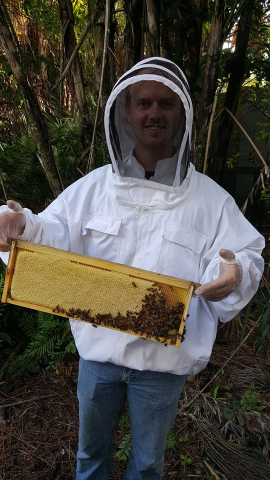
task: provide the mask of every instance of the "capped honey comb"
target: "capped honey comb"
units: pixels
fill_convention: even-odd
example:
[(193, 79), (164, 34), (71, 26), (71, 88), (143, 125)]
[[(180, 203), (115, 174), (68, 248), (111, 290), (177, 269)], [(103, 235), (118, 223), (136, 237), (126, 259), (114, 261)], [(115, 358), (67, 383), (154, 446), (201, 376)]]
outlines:
[(183, 340), (184, 326), (190, 300), (195, 284), (137, 269), (52, 248), (20, 241), (13, 241), (6, 276), (2, 300), (11, 303), (90, 323), (95, 327), (100, 326), (119, 330), (145, 338), (176, 346)]

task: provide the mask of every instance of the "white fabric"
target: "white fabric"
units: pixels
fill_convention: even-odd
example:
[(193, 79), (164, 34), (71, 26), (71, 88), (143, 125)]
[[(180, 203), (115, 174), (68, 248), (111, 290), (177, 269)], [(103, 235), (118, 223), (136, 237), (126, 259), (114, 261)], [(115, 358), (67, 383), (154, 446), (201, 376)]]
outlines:
[[(149, 181), (152, 181), (166, 185), (172, 185), (175, 177), (178, 160), (178, 154), (176, 153), (173, 157), (165, 159), (159, 160), (157, 163), (154, 175), (149, 178)], [(130, 153), (128, 157), (123, 161), (122, 175), (128, 177), (133, 177), (143, 179), (145, 179), (145, 171), (141, 164), (137, 161), (135, 157)]]
[[(234, 252), (243, 274), (238, 288), (225, 300), (214, 303), (208, 302), (202, 298), (192, 298), (186, 326), (185, 339), (179, 349), (134, 336), (100, 327), (94, 329), (91, 325), (71, 319), (71, 327), (79, 353), (83, 358), (101, 362), (110, 362), (130, 368), (182, 374), (197, 373), (205, 367), (209, 359), (216, 334), (218, 319), (225, 322), (233, 318), (248, 302), (257, 290), (263, 269), (263, 260), (260, 254), (264, 246), (264, 239), (243, 216), (230, 195), (209, 178), (196, 172), (191, 164), (181, 186), (175, 177), (174, 187), (141, 178), (121, 176), (122, 163), (134, 146), (131, 141), (126, 142), (125, 138), (119, 138), (120, 145), (128, 145), (127, 155), (117, 156), (111, 142), (115, 141), (110, 126), (110, 108), (123, 88), (123, 82), (128, 83), (128, 78), (118, 82), (106, 107), (105, 124), (108, 146), (113, 166), (107, 165), (92, 172), (69, 187), (43, 212), (37, 216), (25, 208), (27, 223), (22, 239), (168, 275), (201, 283), (212, 281), (218, 277), (220, 260), (219, 251), (222, 247)], [(185, 141), (190, 142), (192, 107), (188, 98), (185, 105), (188, 136)], [(178, 162), (178, 172), (183, 158), (179, 155)], [(125, 125), (121, 132), (117, 130), (118, 135), (125, 135)], [(181, 89), (170, 81), (175, 91)], [(142, 80), (139, 74), (137, 81)], [(157, 59), (149, 59), (154, 63)]]
[[(176, 194), (175, 188), (161, 185), (145, 180), (130, 178), (121, 178), (113, 174), (110, 165), (94, 171), (71, 186), (38, 217), (26, 209), (29, 236), (20, 237), (32, 241), (152, 271), (202, 283), (210, 281), (217, 277), (219, 265), (219, 248), (225, 248), (234, 251), (243, 271), (242, 281), (237, 290), (224, 301), (212, 303), (199, 298), (192, 299), (186, 327), (186, 337), (179, 349), (100, 327), (96, 328), (79, 321), (71, 320), (72, 331), (80, 354), (83, 358), (103, 362), (108, 361), (131, 368), (170, 372), (177, 374), (197, 373), (206, 366), (215, 340), (218, 317), (223, 321), (231, 320), (246, 304), (256, 291), (263, 269), (263, 262), (260, 253), (265, 241), (243, 216), (230, 196), (210, 179), (196, 172), (191, 165), (186, 181)], [(144, 206), (139, 215), (135, 215), (139, 206)]]
[(225, 263), (223, 264), (228, 264), (230, 265), (235, 264), (237, 263), (235, 258), (231, 260), (225, 259), (222, 257), (220, 257), (220, 262)]

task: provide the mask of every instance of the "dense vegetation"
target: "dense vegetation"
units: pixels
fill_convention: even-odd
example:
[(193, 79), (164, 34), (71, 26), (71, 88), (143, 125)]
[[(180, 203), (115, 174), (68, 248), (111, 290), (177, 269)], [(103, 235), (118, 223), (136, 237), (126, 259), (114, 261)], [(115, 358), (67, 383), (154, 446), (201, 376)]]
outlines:
[[(102, 117), (106, 100), (116, 79), (128, 68), (142, 57), (160, 55), (176, 61), (184, 70), (190, 83), (194, 106), (194, 127), (193, 160), (196, 166), (219, 181), (228, 170), (236, 169), (242, 155), (234, 138), (233, 124), (239, 110), (246, 105), (265, 119), (257, 126), (255, 138), (250, 139), (249, 162), (257, 167), (259, 176), (248, 197), (245, 209), (255, 196), (264, 205), (262, 225), (268, 223), (270, 197), (269, 174), (269, 154), (264, 158), (260, 152), (268, 142), (269, 134), (270, 65), (269, 52), (270, 32), (268, 2), (259, 0), (180, 1), (126, 0), (99, 2), (91, 0), (4, 0), (0, 6), (0, 136), (0, 199), (2, 204), (9, 198), (13, 198), (37, 212), (49, 204), (61, 190), (90, 170), (109, 161), (104, 138)], [(42, 363), (48, 366), (57, 365), (66, 352), (75, 351), (67, 326), (60, 320), (56, 321), (49, 316), (2, 305), (0, 313), (0, 346), (7, 354), (12, 353), (11, 371), (36, 370)], [(268, 324), (269, 308), (267, 301), (269, 284), (266, 278), (249, 311), (259, 307), (262, 320), (256, 333), (257, 348), (264, 349), (268, 346), (270, 331)], [(13, 349), (16, 345), (19, 357), (14, 360)], [(247, 315), (243, 328), (244, 335), (249, 316)]]
[[(255, 175), (243, 205), (243, 212), (249, 215), (250, 208), (256, 204), (255, 216), (249, 217), (268, 239), (270, 218), (269, 148), (270, 60), (269, 54), (270, 36), (269, 0), (103, 0), (0, 0), (0, 204), (11, 198), (36, 212), (42, 210), (67, 186), (93, 169), (109, 161), (103, 131), (103, 114), (106, 100), (117, 78), (136, 62), (145, 57), (162, 56), (172, 59), (185, 71), (190, 85), (194, 106), (193, 161), (197, 168), (229, 188), (235, 171), (251, 168)], [(241, 368), (237, 370), (237, 362), (231, 364), (237, 371), (234, 383), (230, 374), (224, 374), (221, 348), (212, 361), (221, 367), (218, 378), (209, 388), (207, 397), (194, 402), (196, 412), (185, 416), (183, 424), (178, 423), (168, 439), (168, 457), (173, 465), (178, 455), (183, 478), (189, 474), (200, 477), (203, 467), (197, 463), (191, 449), (196, 429), (209, 440), (204, 420), (218, 421), (237, 447), (241, 443), (241, 434), (245, 439), (244, 447), (256, 448), (256, 460), (263, 462), (269, 453), (268, 435), (253, 431), (245, 434), (255, 418), (267, 430), (270, 424), (268, 413), (264, 409), (261, 393), (268, 383), (262, 379), (258, 394), (258, 377), (252, 382), (252, 373), (240, 382)], [(75, 347), (67, 322), (57, 317), (5, 304), (0, 304), (0, 379), (7, 379), (10, 391), (23, 375), (53, 368), (60, 374), (64, 359), (74, 359)], [(244, 311), (226, 327), (226, 338), (233, 338), (234, 346), (248, 344), (248, 353), (255, 351), (261, 362), (269, 362), (270, 316), (269, 242), (265, 251), (266, 269), (259, 291)], [(120, 463), (128, 457), (130, 446), (129, 420), (124, 416), (121, 424), (117, 457)], [(239, 132), (248, 140), (246, 150), (240, 149)], [(231, 467), (216, 460), (222, 471), (229, 472)], [(1, 289), (4, 281), (5, 266), (1, 263)], [(249, 132), (241, 122), (248, 115)], [(49, 478), (72, 478), (55, 474)], [(211, 434), (218, 445), (218, 439), (213, 429)], [(185, 393), (185, 403), (187, 412), (189, 398)], [(212, 375), (210, 367), (203, 375)], [(227, 457), (233, 453), (229, 448)]]

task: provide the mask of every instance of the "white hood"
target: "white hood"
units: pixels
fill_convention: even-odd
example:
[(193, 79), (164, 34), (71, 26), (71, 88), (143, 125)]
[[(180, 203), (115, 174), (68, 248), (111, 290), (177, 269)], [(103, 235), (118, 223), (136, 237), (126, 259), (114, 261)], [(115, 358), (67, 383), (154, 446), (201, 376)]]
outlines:
[[(187, 175), (190, 159), (191, 138), (193, 115), (193, 110), (187, 80), (180, 68), (172, 62), (166, 59), (157, 57), (144, 59), (137, 64), (122, 76), (116, 84), (109, 98), (106, 106), (104, 119), (106, 138), (114, 172), (118, 176), (123, 176), (123, 162), (134, 148), (134, 136), (132, 128), (127, 119), (126, 112), (126, 95), (127, 87), (138, 82), (145, 81), (155, 81), (163, 84), (168, 87), (179, 96), (185, 111), (185, 118), (183, 123), (176, 135), (174, 145), (177, 151), (178, 160), (172, 187), (178, 187)], [(161, 73), (145, 73), (146, 68), (158, 69)], [(145, 72), (140, 73), (141, 69)]]

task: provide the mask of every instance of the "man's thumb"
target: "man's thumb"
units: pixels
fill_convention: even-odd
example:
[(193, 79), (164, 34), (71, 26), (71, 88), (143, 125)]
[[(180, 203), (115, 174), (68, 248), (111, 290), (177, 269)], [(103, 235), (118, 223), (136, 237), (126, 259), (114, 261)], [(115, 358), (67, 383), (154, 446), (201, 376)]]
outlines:
[(223, 263), (231, 264), (235, 264), (236, 262), (235, 258), (235, 254), (231, 251), (226, 249), (221, 249), (219, 252), (221, 259), (220, 261)]
[(14, 212), (19, 213), (22, 209), (23, 211), (23, 209), (19, 203), (15, 201), (11, 200), (8, 200), (7, 203), (8, 208)]

